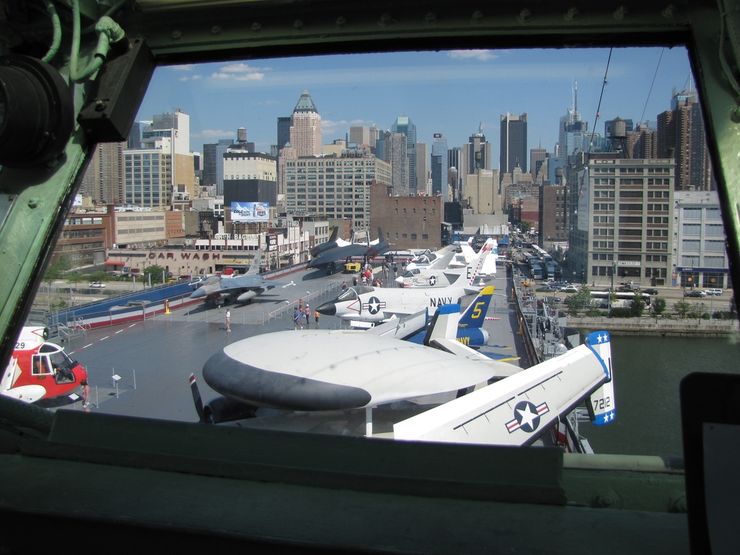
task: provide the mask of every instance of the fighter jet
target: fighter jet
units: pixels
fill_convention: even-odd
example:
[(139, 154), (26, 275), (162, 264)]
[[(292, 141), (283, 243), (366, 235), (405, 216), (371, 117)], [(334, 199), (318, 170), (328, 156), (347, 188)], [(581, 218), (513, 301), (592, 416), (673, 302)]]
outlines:
[(274, 280), (268, 280), (259, 274), (259, 270), (261, 258), (261, 250), (258, 250), (250, 267), (245, 274), (230, 276), (212, 276), (206, 279), (189, 297), (194, 299), (202, 298), (209, 302), (220, 306), (230, 302), (245, 303), (271, 289), (278, 287), (288, 287), (296, 284), (292, 281), (288, 283)]
[(308, 264), (308, 268), (323, 268), (330, 274), (336, 270), (336, 263), (345, 261), (352, 257), (362, 257), (366, 259), (382, 255), (390, 250), (390, 246), (385, 240), (380, 226), (378, 229), (378, 239), (364, 243), (351, 241), (345, 241), (336, 237), (337, 233), (337, 227), (332, 234), (332, 238), (325, 243), (316, 246), (311, 250), (312, 258)]

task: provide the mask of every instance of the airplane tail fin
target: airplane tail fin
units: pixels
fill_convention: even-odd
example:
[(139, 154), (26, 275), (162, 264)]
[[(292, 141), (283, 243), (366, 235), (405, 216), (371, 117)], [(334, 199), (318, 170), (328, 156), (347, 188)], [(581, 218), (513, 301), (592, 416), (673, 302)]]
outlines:
[(332, 230), (331, 236), (329, 238), (327, 242), (331, 242), (336, 241), (336, 240), (338, 237), (339, 226), (335, 226)]
[(615, 421), (617, 412), (615, 399), (613, 369), (610, 342), (610, 334), (606, 331), (597, 331), (589, 334), (586, 338), (585, 342), (589, 349), (595, 353), (601, 364), (607, 380), (589, 396), (587, 406), (590, 418), (594, 425), (601, 426), (611, 424)]
[(456, 304), (447, 304), (438, 307), (430, 323), (427, 327), (427, 331), (424, 340), (424, 345), (429, 346), (433, 340), (440, 339), (456, 339), (458, 325), (460, 318), (460, 307), (459, 302)]
[(204, 412), (202, 400), (197, 383), (195, 375), (191, 373), (189, 380), (190, 385), (194, 403), (196, 411), (198, 415), (200, 422), (205, 422)]
[(480, 273), (486, 258), (492, 250), (493, 240), (489, 238), (482, 247), (477, 255), (466, 267), (466, 275), (469, 285), (472, 285)]
[(246, 275), (257, 275), (259, 274), (261, 259), (262, 251), (258, 247), (258, 249), (248, 270)]
[(478, 328), (482, 327), (492, 297), (495, 289), (494, 286), (486, 286), (466, 309), (460, 318), (459, 323), (460, 327), (471, 328)]

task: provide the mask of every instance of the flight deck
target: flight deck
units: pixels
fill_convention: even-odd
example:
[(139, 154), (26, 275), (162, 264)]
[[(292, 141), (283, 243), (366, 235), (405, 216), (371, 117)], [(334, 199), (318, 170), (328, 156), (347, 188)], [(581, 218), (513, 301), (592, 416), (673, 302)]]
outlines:
[[(296, 285), (271, 290), (255, 298), (249, 304), (210, 307), (204, 302), (132, 323), (89, 330), (82, 335), (69, 339), (65, 345), (68, 354), (86, 367), (90, 386), (90, 406), (84, 409), (80, 401), (64, 406), (60, 410), (81, 410), (111, 414), (192, 422), (198, 419), (188, 381), (190, 374), (196, 375), (204, 403), (217, 396), (202, 380), (202, 368), (209, 357), (235, 341), (265, 333), (294, 329), (293, 314), (299, 303), (308, 304), (311, 310), (309, 329), (316, 328), (313, 309), (321, 303), (334, 298), (341, 292), (343, 284), (352, 285), (352, 276), (345, 274), (324, 275), (313, 270), (302, 270), (287, 276)], [(509, 301), (505, 268), (499, 268), (499, 272), (486, 283), (496, 287), (483, 326), (489, 333), (489, 342), (479, 351), (495, 359), (506, 359), (513, 364), (520, 365), (518, 357), (523, 351), (520, 338), (515, 332), (515, 318)], [(321, 315), (317, 326), (322, 329), (344, 329), (348, 325), (337, 317)], [(292, 429), (309, 430), (310, 426), (294, 415)], [(383, 282), (395, 287), (393, 270)], [(230, 311), (230, 333), (226, 326), (226, 310)], [(464, 308), (475, 296), (469, 295), (461, 303)], [(360, 419), (356, 428), (361, 431)]]

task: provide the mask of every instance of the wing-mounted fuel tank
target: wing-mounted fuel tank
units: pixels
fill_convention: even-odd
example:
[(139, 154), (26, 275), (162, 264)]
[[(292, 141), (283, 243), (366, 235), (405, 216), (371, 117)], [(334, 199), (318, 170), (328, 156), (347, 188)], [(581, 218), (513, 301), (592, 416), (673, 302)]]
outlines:
[(258, 295), (259, 292), (254, 290), (250, 290), (242, 293), (236, 299), (238, 303), (246, 303)]

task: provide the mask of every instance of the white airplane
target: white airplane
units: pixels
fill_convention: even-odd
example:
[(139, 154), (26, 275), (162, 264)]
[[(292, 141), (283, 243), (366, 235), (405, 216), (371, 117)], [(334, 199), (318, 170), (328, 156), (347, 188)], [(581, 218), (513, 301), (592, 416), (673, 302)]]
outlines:
[(496, 243), (494, 239), (488, 239), (486, 243), (481, 247), (480, 251), (471, 258), (464, 267), (453, 267), (449, 265), (456, 253), (450, 253), (437, 259), (426, 268), (414, 268), (397, 277), (395, 281), (401, 286), (406, 288), (419, 287), (443, 287), (448, 286), (455, 282), (461, 273), (466, 272), (468, 277), (472, 276), (479, 277), (490, 254)]
[[(615, 412), (609, 334), (603, 331), (589, 335), (585, 344), (543, 364), (524, 370), (509, 363), (491, 360), (455, 340), (460, 306), (452, 305), (441, 308), (433, 319), (424, 346), (358, 331), (338, 330), (313, 330), (276, 332), (255, 336), (231, 344), (205, 362), (203, 376), (208, 385), (223, 396), (203, 406), (194, 375), (190, 379), (200, 421), (216, 423), (253, 416), (242, 424), (247, 426), (298, 429), (345, 434), (350, 413), (356, 418), (364, 412), (364, 434), (373, 435), (373, 410), (385, 407), (384, 417), (396, 418), (392, 426), (393, 438), (512, 445), (532, 444), (583, 399), (590, 397), (589, 405), (596, 423), (612, 423)], [(413, 411), (401, 402), (416, 403)], [(324, 428), (315, 427), (322, 420)]]
[(448, 245), (440, 249), (433, 252), (428, 249), (422, 253), (416, 256), (408, 262), (405, 269), (408, 270), (419, 269), (428, 267), (438, 259), (452, 253), (453, 258), (455, 253), (455, 247), (452, 245)]

